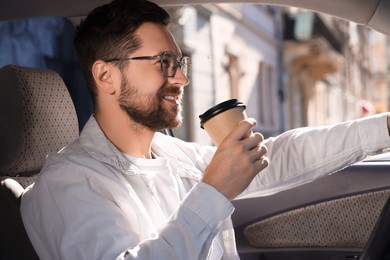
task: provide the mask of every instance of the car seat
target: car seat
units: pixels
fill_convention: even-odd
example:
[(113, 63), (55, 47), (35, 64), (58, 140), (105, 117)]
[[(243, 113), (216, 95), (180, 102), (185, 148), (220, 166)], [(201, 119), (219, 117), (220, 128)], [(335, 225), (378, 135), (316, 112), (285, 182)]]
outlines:
[(43, 165), (45, 159), (48, 153), (56, 152), (76, 138), (79, 132), (76, 112), (72, 100), (64, 83), (60, 76), (51, 70), (21, 67), (13, 65), (8, 65), (0, 69), (0, 176), (1, 180), (0, 193), (0, 259), (38, 259), (25, 231), (21, 217), (19, 206), (22, 193), (27, 186), (33, 183)]

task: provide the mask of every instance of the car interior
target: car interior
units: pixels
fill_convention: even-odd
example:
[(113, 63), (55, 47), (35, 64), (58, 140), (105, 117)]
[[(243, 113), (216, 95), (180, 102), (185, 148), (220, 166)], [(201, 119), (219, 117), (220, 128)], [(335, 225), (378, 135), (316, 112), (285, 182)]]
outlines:
[[(390, 259), (389, 247), (390, 243), (390, 163), (385, 161), (368, 161), (353, 165), (337, 173), (295, 188), (265, 197), (242, 199), (234, 201), (235, 212), (232, 216), (236, 234), (237, 249), (242, 259), (331, 259), (336, 260), (363, 259)], [(24, 229), (19, 210), (21, 195), (24, 189), (35, 181), (47, 154), (57, 151), (79, 136), (80, 117), (73, 98), (63, 78), (52, 70), (32, 68), (14, 65), (8, 65), (0, 69), (0, 161), (1, 188), (0, 193), (0, 259), (39, 259), (34, 250)], [(315, 0), (223, 1), (201, 0), (196, 1), (156, 0), (155, 2), (164, 6), (171, 6), (187, 4), (234, 3), (241, 2), (299, 7), (332, 15), (368, 26), (390, 36), (390, 1), (386, 0), (365, 1), (361, 0), (337, 0), (325, 1)], [(63, 1), (37, 0), (6, 0), (0, 11), (0, 21), (51, 15), (67, 17), (82, 17), (95, 7), (109, 1), (105, 0), (80, 1), (72, 0)], [(167, 134), (173, 134), (168, 129)]]
[(2, 247), (6, 250), (2, 250), (2, 259), (34, 259), (34, 251), (23, 228), (19, 209), (21, 193), (29, 184), (33, 183), (47, 154), (57, 151), (77, 137), (79, 132), (77, 118), (74, 106), (65, 84), (59, 75), (53, 71), (9, 65), (0, 69), (1, 95), (1, 121), (8, 124), (1, 124), (0, 135), (8, 137), (0, 139), (2, 148), (0, 172), (2, 176), (13, 177), (5, 179), (1, 184), (1, 218), (2, 226), (1, 235)]

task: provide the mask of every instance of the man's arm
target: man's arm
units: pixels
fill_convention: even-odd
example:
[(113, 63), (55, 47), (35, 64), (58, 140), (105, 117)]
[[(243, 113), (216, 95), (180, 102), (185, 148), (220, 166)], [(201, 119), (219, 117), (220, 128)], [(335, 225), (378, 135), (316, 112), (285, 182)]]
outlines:
[[(33, 193), (27, 192), (24, 196), (22, 202), (22, 217), (30, 238), (41, 259), (116, 259), (180, 259), (205, 259), (209, 248), (223, 221), (230, 216), (233, 211), (233, 206), (223, 195), (209, 185), (202, 183), (197, 184), (188, 194), (170, 220), (156, 231), (148, 221), (149, 216), (142, 214), (142, 209), (136, 207), (131, 199), (127, 201), (128, 207), (132, 207), (129, 214), (121, 208), (99, 188), (103, 187), (91, 176), (85, 179), (83, 174), (57, 174), (51, 172), (40, 178), (32, 189), (39, 189)], [(117, 191), (121, 193), (121, 186), (107, 186)], [(67, 182), (59, 181), (63, 177)], [(124, 193), (117, 199), (123, 199)], [(152, 238), (144, 240), (144, 236)]]
[(233, 211), (233, 207), (229, 201), (219, 192), (212, 187), (203, 183), (199, 183), (191, 190), (169, 222), (160, 229), (157, 236), (153, 239), (142, 241), (138, 246), (130, 248), (119, 256), (117, 259), (206, 259), (212, 242), (219, 231), (223, 220), (230, 216)]
[(362, 160), (368, 156), (380, 153), (386, 148), (390, 148), (390, 139), (389, 135), (390, 123), (390, 118), (389, 114), (381, 114), (373, 116), (330, 126), (318, 127), (308, 127), (291, 130), (284, 133), (277, 137), (264, 140), (268, 150), (267, 155), (270, 161), (269, 166), (257, 175), (255, 179), (248, 188), (241, 196), (267, 195), (309, 182), (321, 177), (338, 171), (352, 164)]

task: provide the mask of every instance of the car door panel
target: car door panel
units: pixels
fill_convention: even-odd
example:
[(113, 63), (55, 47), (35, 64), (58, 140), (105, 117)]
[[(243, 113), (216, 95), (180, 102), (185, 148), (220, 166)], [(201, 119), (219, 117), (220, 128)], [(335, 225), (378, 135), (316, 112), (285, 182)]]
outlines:
[(236, 209), (233, 219), (236, 232), (237, 247), (242, 259), (357, 259), (369, 237), (381, 211), (390, 194), (390, 165), (385, 162), (364, 162), (349, 167), (336, 174), (330, 175), (310, 183), (282, 192), (270, 196), (233, 201)]

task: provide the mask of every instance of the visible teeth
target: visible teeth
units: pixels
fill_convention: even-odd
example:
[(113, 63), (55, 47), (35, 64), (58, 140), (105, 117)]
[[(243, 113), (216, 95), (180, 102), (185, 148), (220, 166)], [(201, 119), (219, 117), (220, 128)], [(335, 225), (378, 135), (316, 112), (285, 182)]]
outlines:
[(166, 96), (163, 98), (170, 100), (175, 100), (175, 97), (171, 96)]

